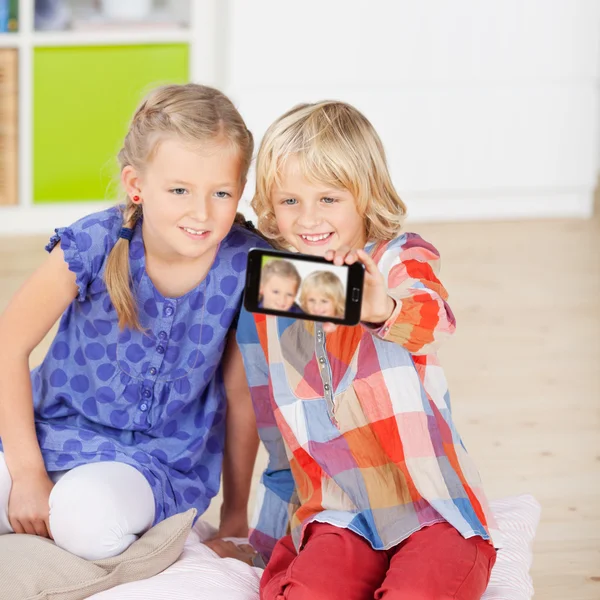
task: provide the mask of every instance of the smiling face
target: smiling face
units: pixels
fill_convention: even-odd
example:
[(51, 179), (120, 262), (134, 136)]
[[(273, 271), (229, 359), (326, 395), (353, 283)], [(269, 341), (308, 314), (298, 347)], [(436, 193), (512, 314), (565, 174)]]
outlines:
[(303, 303), (303, 307), (306, 312), (313, 315), (328, 317), (336, 317), (336, 306), (332, 298), (316, 290), (312, 290), (307, 292), (306, 296)]
[(330, 317), (343, 318), (345, 311), (345, 295), (344, 286), (340, 277), (328, 270), (314, 271), (306, 277), (303, 282), (300, 294), (300, 303), (302, 310), (309, 314), (326, 317)]
[(126, 167), (122, 174), (126, 189), (135, 188), (135, 193), (141, 197), (143, 213), (143, 236), (146, 250), (164, 258), (197, 259), (207, 252), (215, 249), (228, 233), (234, 221), (239, 199), (243, 190), (242, 167), (238, 151), (224, 138), (216, 138), (196, 149), (174, 138), (167, 138), (160, 142), (152, 158), (143, 173), (138, 173), (131, 167)]
[(262, 306), (268, 309), (286, 311), (290, 309), (293, 305), (297, 294), (298, 288), (297, 281), (293, 278), (275, 274), (266, 277), (266, 281), (260, 283), (259, 295), (262, 299)]
[(282, 168), (278, 184), (274, 185), (270, 196), (278, 230), (289, 245), (300, 252), (313, 255), (322, 256), (330, 249), (337, 249), (342, 246), (348, 246), (352, 248), (363, 248), (366, 243), (366, 235), (364, 219), (359, 213), (356, 200), (349, 190), (334, 189), (310, 180), (302, 173), (296, 156), (290, 156)]

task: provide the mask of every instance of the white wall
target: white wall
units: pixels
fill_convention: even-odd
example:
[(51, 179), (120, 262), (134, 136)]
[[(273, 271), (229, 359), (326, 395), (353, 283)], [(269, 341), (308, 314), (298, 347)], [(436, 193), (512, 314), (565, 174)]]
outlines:
[(371, 119), (385, 143), (394, 180), (415, 219), (503, 218), (590, 215), (600, 156), (600, 0), (301, 0), (229, 0), (224, 27), (219, 31), (221, 86), (232, 96), (258, 138), (277, 116), (298, 102), (334, 98), (352, 102)]

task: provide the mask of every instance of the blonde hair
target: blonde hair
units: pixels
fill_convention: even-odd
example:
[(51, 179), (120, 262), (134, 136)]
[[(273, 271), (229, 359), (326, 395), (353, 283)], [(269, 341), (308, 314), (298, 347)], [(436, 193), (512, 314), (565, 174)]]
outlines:
[(287, 159), (291, 156), (297, 157), (303, 174), (310, 180), (350, 191), (355, 197), (359, 214), (364, 218), (366, 239), (370, 241), (389, 241), (399, 234), (407, 209), (392, 184), (382, 143), (373, 126), (361, 112), (346, 103), (335, 101), (324, 101), (314, 104), (302, 104), (295, 107), (275, 121), (269, 128), (263, 137), (257, 157), (256, 172), (256, 192), (251, 204), (258, 217), (258, 229), (277, 245), (286, 246), (277, 226), (270, 196), (273, 186), (280, 183), (280, 174)]
[[(165, 85), (152, 90), (136, 109), (122, 148), (117, 155), (121, 170), (130, 165), (141, 174), (151, 160), (161, 140), (171, 135), (195, 146), (222, 136), (229, 141), (238, 152), (241, 160), (241, 178), (245, 181), (252, 157), (254, 145), (253, 138), (239, 113), (230, 100), (221, 92), (210, 87), (191, 83), (183, 85)], [(131, 291), (129, 265), (129, 241), (119, 237), (108, 257), (105, 273), (105, 281), (109, 295), (118, 315), (120, 328), (130, 327), (141, 330), (136, 302)], [(141, 206), (133, 203), (127, 195), (123, 211), (123, 227), (134, 228), (142, 213)], [(238, 213), (234, 222), (246, 222)]]
[(323, 296), (330, 300), (334, 305), (335, 316), (343, 319), (345, 311), (345, 298), (343, 285), (339, 277), (330, 271), (316, 271), (307, 276), (303, 281), (300, 293), (300, 304), (303, 311), (309, 313), (307, 305), (307, 296), (311, 290), (317, 290)]
[(260, 286), (267, 283), (270, 278), (274, 276), (279, 276), (288, 279), (293, 279), (296, 283), (296, 288), (298, 288), (302, 280), (296, 268), (290, 261), (283, 259), (272, 259), (261, 268), (261, 273)]

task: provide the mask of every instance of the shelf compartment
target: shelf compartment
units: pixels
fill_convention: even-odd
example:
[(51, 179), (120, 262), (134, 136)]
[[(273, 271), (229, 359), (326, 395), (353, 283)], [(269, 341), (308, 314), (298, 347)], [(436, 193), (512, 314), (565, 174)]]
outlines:
[(189, 81), (189, 46), (185, 44), (71, 47), (35, 48), (33, 54), (33, 181), (33, 202), (37, 204), (71, 201), (100, 201), (111, 197), (111, 185), (117, 177), (116, 156), (120, 148), (135, 107), (147, 91), (157, 85), (170, 82), (183, 83)]
[(0, 205), (16, 205), (18, 201), (18, 53), (17, 49), (0, 48)]
[(54, 47), (77, 46), (140, 45), (182, 43), (190, 43), (191, 35), (188, 29), (157, 28), (153, 29), (129, 31), (120, 29), (101, 31), (72, 31), (50, 32), (37, 32), (32, 34), (31, 40), (33, 47)]

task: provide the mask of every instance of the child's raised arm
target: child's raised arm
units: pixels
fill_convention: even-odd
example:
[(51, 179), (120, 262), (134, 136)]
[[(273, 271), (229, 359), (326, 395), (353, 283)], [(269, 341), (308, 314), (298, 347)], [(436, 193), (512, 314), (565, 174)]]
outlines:
[[(358, 260), (365, 266), (365, 274), (361, 312), (361, 322), (372, 334), (384, 340), (399, 344), (414, 355), (423, 355), (435, 352), (441, 342), (455, 332), (456, 325), (454, 316), (447, 302), (448, 293), (437, 277), (440, 255), (433, 246), (414, 233), (407, 233), (391, 241), (378, 243), (369, 253), (365, 250), (353, 250), (346, 246), (327, 252), (325, 256), (336, 265), (352, 264)], [(327, 322), (322, 328), (327, 332), (333, 332), (338, 326)]]
[(436, 350), (441, 342), (455, 332), (456, 325), (455, 318), (447, 302), (448, 293), (437, 277), (440, 265), (440, 255), (434, 247), (416, 234), (408, 233), (388, 243), (377, 246), (371, 257), (382, 274), (387, 287), (387, 292), (395, 304), (390, 316), (377, 328), (372, 330), (374, 334), (381, 338), (401, 345), (411, 353), (418, 355), (431, 353)]
[(9, 504), (9, 520), (16, 533), (36, 534), (47, 537), (50, 533), (48, 521), (48, 496), (53, 485), (46, 472), (36, 434), (28, 357), (77, 295), (78, 291), (75, 274), (68, 270), (61, 248), (57, 246), (46, 260), (18, 291), (0, 318), (0, 431), (5, 459), (13, 482)]

